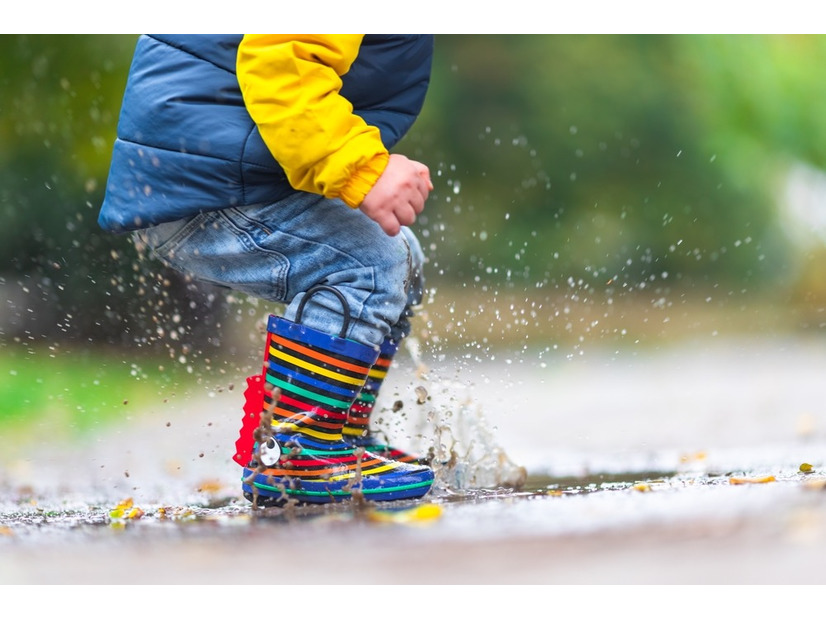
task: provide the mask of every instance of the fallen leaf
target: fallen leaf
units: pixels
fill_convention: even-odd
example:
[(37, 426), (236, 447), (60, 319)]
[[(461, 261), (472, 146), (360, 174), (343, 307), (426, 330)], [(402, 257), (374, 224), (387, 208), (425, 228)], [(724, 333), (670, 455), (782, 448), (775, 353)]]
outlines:
[(776, 480), (775, 476), (769, 474), (769, 476), (745, 478), (741, 477), (729, 477), (729, 483), (733, 485), (748, 484), (762, 484), (766, 483), (775, 482)]
[(214, 494), (220, 492), (224, 485), (218, 480), (205, 480), (198, 485), (198, 491), (200, 492)]
[(441, 517), (442, 511), (441, 507), (435, 504), (427, 504), (409, 509), (397, 511), (371, 511), (367, 516), (368, 520), (381, 523), (392, 523), (410, 525), (421, 525), (435, 520)]
[(132, 519), (138, 519), (144, 516), (144, 511), (138, 507), (134, 506), (132, 498), (128, 498), (123, 500), (114, 508), (109, 513), (109, 517), (115, 520)]
[(684, 463), (698, 461), (704, 461), (707, 457), (707, 453), (703, 451), (699, 451), (692, 454), (684, 454), (680, 456), (680, 461)]

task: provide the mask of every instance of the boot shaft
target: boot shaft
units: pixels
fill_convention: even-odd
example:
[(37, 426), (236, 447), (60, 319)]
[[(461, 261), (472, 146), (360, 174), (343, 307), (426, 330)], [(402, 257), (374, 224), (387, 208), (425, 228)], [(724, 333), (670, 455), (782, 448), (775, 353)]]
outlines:
[[(264, 404), (272, 414), (273, 432), (299, 432), (316, 440), (333, 442), (340, 441), (348, 411), (367, 380), (370, 369), (379, 354), (374, 348), (341, 337), (329, 335), (273, 315), (269, 319), (263, 373), (265, 385)], [(274, 404), (272, 392), (276, 387), (280, 392)]]
[(343, 433), (348, 436), (359, 437), (367, 435), (369, 431), (370, 419), (375, 406), (378, 395), (399, 347), (399, 343), (388, 338), (382, 343), (378, 358), (368, 372), (368, 376), (363, 387), (350, 408)]

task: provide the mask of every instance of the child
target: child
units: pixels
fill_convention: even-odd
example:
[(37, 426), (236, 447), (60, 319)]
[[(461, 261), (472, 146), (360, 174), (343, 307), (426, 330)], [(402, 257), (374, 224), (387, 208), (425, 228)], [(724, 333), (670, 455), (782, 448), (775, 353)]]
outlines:
[(139, 38), (127, 82), (104, 202), (98, 219), (103, 229), (118, 233), (133, 232), (159, 259), (199, 280), (231, 288), (269, 301), (287, 303), (284, 317), (270, 316), (262, 373), (248, 379), (246, 415), (235, 458), (244, 468), (242, 488), (246, 498), (277, 506), (291, 500), (320, 503), (350, 499), (356, 494), (371, 500), (423, 497), (433, 484), (433, 471), (411, 456), (379, 443), (369, 432), (370, 414), (383, 377), (401, 341), (409, 332), (412, 308), (422, 300), (422, 250), (410, 229), (433, 187), (426, 165), (387, 151), (406, 133), (420, 111), (429, 82), (433, 39), (426, 35), (144, 35)]

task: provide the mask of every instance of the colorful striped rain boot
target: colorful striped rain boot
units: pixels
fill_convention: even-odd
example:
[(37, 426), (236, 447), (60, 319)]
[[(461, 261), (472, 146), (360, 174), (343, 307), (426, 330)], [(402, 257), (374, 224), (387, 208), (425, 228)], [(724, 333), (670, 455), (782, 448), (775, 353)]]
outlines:
[[(428, 492), (433, 482), (433, 471), (426, 466), (409, 464), (382, 457), (344, 441), (342, 433), (349, 409), (364, 384), (377, 353), (373, 348), (345, 338), (349, 320), (349, 313), (343, 295), (333, 287), (319, 286), (308, 291), (298, 308), (295, 322), (272, 315), (269, 320), (263, 376), (248, 379), (244, 423), (234, 459), (244, 466), (242, 488), (246, 497), (257, 504), (281, 506), (291, 499), (301, 503), (327, 503), (351, 499), (355, 494), (371, 502), (421, 497)], [(345, 310), (345, 322), (339, 336), (332, 336), (299, 324), (304, 303), (310, 296), (324, 289), (337, 295)]]
[(381, 344), (379, 357), (370, 370), (365, 384), (350, 409), (343, 430), (345, 440), (356, 446), (362, 447), (375, 454), (391, 459), (403, 462), (417, 464), (425, 464), (422, 459), (380, 441), (375, 432), (370, 427), (370, 420), (379, 392), (399, 347), (399, 342), (388, 338)]

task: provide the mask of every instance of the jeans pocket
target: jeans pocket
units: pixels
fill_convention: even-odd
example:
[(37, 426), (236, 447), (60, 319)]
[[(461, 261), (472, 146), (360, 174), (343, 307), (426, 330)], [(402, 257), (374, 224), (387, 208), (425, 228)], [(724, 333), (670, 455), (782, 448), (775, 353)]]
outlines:
[(256, 241), (256, 231), (248, 230), (229, 219), (223, 211), (210, 211), (185, 221), (161, 225), (145, 231), (144, 238), (158, 258), (170, 266), (200, 281), (224, 287), (274, 302), (283, 302), (286, 291), (286, 281), (289, 265), (287, 258), (277, 251), (262, 247)]
[(171, 262), (170, 259), (174, 258), (176, 248), (193, 232), (204, 225), (204, 221), (211, 214), (203, 213), (191, 218), (163, 223), (141, 230), (136, 233), (141, 242), (151, 249), (154, 256), (166, 262)]

